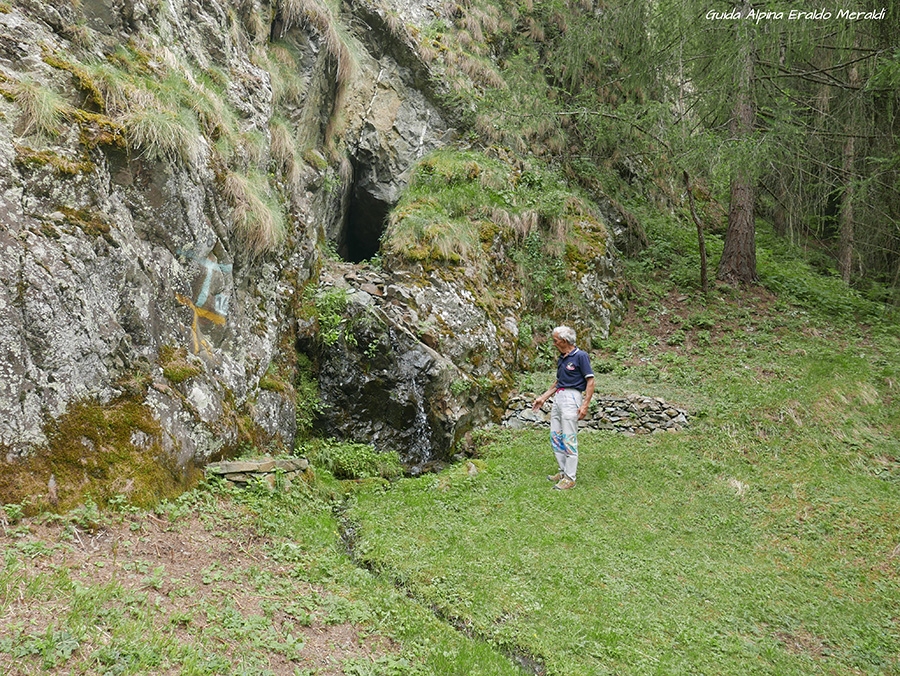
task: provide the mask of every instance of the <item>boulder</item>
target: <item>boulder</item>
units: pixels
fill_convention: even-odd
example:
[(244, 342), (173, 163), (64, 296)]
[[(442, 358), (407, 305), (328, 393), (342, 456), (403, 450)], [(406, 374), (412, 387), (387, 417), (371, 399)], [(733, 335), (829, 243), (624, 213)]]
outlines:
[[(457, 441), (474, 425), (494, 419), (508, 387), (503, 380), (476, 382), (479, 373), (486, 373), (490, 362), (465, 367), (465, 356), (478, 352), (497, 355), (496, 328), (463, 293), (454, 293), (450, 286), (428, 283), (429, 278), (419, 279), (420, 288), (404, 273), (384, 279), (384, 284), (409, 300), (408, 304), (395, 302), (391, 297), (373, 296), (352, 285), (341, 271), (342, 266), (333, 264), (320, 281), (320, 293), (342, 293), (346, 299), (344, 332), (326, 344), (314, 325), (301, 327), (301, 348), (308, 353), (316, 365), (322, 406), (317, 427), (324, 434), (375, 445), (376, 449), (397, 451), (405, 463), (413, 468), (449, 458)], [(428, 344), (430, 334), (441, 351)], [(427, 319), (436, 318), (432, 326)]]

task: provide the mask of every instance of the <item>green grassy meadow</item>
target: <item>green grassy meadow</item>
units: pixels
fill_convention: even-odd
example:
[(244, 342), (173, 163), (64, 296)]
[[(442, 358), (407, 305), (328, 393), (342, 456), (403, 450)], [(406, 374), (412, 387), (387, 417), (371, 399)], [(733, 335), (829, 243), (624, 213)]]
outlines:
[(552, 489), (545, 476), (556, 471), (546, 433), (497, 431), (482, 436), (481, 459), (439, 475), (400, 480), (388, 490), (356, 492), (350, 517), (358, 525), (356, 555), (367, 566), (472, 635), (544, 665), (547, 674), (900, 674), (900, 418), (897, 405), (898, 339), (893, 328), (875, 329), (795, 307), (767, 294), (739, 299), (726, 295), (717, 299), (663, 296), (642, 306), (601, 352), (599, 362), (613, 367), (598, 376), (598, 392), (660, 395), (695, 413), (689, 430), (633, 437), (603, 432), (580, 435), (579, 485), (565, 494)]

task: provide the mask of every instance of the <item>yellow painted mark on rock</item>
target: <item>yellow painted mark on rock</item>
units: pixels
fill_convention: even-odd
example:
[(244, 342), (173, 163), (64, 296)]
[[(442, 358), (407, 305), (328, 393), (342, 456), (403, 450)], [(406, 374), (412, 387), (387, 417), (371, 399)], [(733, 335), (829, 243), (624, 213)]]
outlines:
[(227, 320), (226, 317), (218, 313), (196, 305), (191, 299), (177, 292), (175, 295), (178, 301), (192, 310), (193, 316), (191, 328), (193, 341), (193, 350), (194, 354), (199, 354), (201, 346), (210, 357), (212, 357), (212, 347), (202, 334), (199, 325), (199, 320), (204, 319), (208, 320), (219, 326), (224, 326)]

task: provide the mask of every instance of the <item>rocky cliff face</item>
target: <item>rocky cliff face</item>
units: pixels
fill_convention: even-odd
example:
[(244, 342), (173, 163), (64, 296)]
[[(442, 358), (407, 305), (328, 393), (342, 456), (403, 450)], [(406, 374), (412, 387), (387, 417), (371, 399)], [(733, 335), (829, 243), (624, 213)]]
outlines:
[[(337, 11), (313, 0), (171, 0), (161, 3), (126, 0), (85, 0), (71, 4), (23, 0), (0, 6), (0, 391), (0, 447), (9, 463), (45, 458), (29, 472), (36, 485), (18, 487), (49, 499), (44, 487), (51, 474), (60, 494), (76, 494), (96, 478), (113, 477), (122, 453), (156, 458), (174, 473), (231, 451), (244, 441), (290, 450), (296, 431), (296, 398), (292, 378), (297, 340), (311, 353), (323, 383), (324, 429), (398, 450), (414, 463), (448, 451), (466, 425), (498, 415), (503, 405), (491, 384), (507, 383), (516, 318), (487, 315), (461, 286), (434, 273), (393, 271), (366, 286), (348, 267), (321, 282), (348, 287), (347, 317), (366, 315), (355, 340), (327, 350), (303, 311), (304, 287), (319, 283), (321, 243), (329, 240), (345, 261), (360, 262), (376, 254), (387, 214), (403, 191), (416, 160), (453, 139), (452, 117), (436, 105), (439, 87), (417, 55), (409, 26), (431, 20), (425, 5), (405, 3), (389, 10), (357, 0)], [(580, 283), (595, 287), (607, 283), (585, 275)], [(136, 491), (137, 473), (119, 482)]]

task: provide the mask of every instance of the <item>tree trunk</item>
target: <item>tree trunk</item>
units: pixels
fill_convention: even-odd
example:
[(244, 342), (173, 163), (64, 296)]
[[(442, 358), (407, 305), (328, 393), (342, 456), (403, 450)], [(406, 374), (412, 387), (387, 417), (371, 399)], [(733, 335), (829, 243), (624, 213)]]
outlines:
[(851, 280), (852, 263), (854, 247), (854, 189), (852, 176), (854, 161), (854, 138), (849, 136), (844, 143), (842, 168), (844, 176), (845, 185), (841, 207), (840, 218), (840, 238), (838, 258), (838, 265), (843, 281), (848, 284)]
[(738, 283), (752, 283), (758, 281), (755, 253), (755, 224), (754, 220), (755, 192), (753, 183), (743, 170), (731, 183), (729, 222), (722, 256), (717, 272), (717, 279), (733, 284)]
[(849, 284), (851, 280), (855, 233), (854, 228), (854, 178), (855, 156), (855, 135), (857, 131), (857, 108), (859, 104), (859, 96), (857, 92), (859, 85), (859, 72), (855, 63), (851, 68), (849, 74), (849, 82), (853, 97), (846, 127), (847, 136), (842, 148), (842, 180), (844, 184), (844, 189), (840, 215), (840, 238), (838, 258), (838, 266), (844, 282)]
[(690, 211), (697, 229), (699, 253), (700, 255), (700, 266), (701, 288), (704, 295), (708, 294), (707, 262), (707, 254), (703, 226), (696, 212), (690, 179), (687, 171), (685, 169), (683, 176), (689, 201)]
[[(755, 220), (754, 216), (756, 197), (754, 172), (748, 167), (746, 162), (742, 162), (734, 171), (731, 183), (729, 217), (722, 257), (717, 272), (717, 279), (730, 283), (752, 283), (758, 280), (755, 253)], [(736, 96), (731, 123), (732, 136), (739, 143), (749, 138), (752, 133), (755, 115), (752, 87), (754, 72), (753, 52), (750, 37), (744, 36), (742, 40)], [(750, 6), (746, 4), (742, 15)]]

